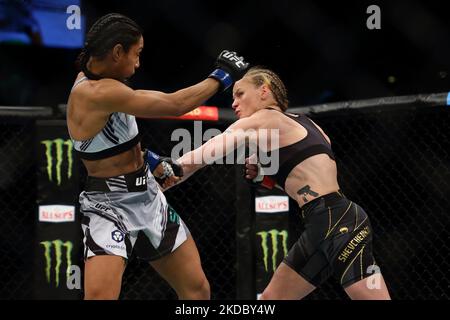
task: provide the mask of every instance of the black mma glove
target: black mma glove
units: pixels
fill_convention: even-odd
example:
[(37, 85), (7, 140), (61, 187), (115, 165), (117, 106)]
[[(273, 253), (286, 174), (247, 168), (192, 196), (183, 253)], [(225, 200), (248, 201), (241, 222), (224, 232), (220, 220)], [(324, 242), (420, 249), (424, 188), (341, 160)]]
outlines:
[(215, 63), (216, 69), (208, 76), (219, 81), (221, 85), (222, 90), (224, 91), (228, 88), (235, 82), (239, 80), (245, 73), (250, 63), (245, 62), (243, 57), (239, 57), (236, 52), (232, 52), (227, 50), (225, 50), (220, 53)]

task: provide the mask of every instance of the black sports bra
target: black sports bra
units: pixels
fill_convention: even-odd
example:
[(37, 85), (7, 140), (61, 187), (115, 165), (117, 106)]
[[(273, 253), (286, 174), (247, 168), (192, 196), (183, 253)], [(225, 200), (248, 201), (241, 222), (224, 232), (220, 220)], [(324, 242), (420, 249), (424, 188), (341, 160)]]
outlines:
[[(285, 182), (292, 169), (309, 157), (323, 153), (328, 155), (331, 159), (335, 160), (334, 154), (331, 148), (331, 146), (323, 135), (310, 119), (306, 116), (301, 114), (296, 114), (282, 113), (292, 119), (304, 127), (307, 131), (307, 136), (303, 139), (287, 146), (278, 149), (279, 153), (279, 169), (277, 173), (271, 176), (276, 180), (278, 185), (284, 188)], [(272, 108), (266, 108), (273, 110), (279, 111)]]

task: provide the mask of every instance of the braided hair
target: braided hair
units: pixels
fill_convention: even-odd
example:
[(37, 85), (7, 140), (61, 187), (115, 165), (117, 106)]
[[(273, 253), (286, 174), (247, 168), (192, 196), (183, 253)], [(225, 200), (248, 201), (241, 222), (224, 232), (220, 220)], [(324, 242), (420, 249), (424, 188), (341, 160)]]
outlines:
[(252, 83), (258, 87), (265, 84), (270, 88), (275, 100), (277, 104), (283, 111), (287, 111), (289, 101), (287, 97), (287, 91), (283, 83), (279, 77), (276, 73), (270, 70), (260, 66), (256, 66), (249, 69), (244, 76), (245, 77), (249, 78)]
[(117, 44), (121, 44), (125, 52), (127, 52), (133, 44), (137, 43), (142, 34), (141, 28), (131, 19), (123, 15), (116, 13), (110, 13), (99, 18), (90, 29), (86, 36), (86, 40), (83, 48), (77, 59), (77, 63), (79, 70), (83, 72), (89, 79), (97, 80), (101, 79), (101, 77), (92, 73), (88, 70), (87, 65), (90, 57), (95, 57), (100, 59), (104, 58), (111, 49)]

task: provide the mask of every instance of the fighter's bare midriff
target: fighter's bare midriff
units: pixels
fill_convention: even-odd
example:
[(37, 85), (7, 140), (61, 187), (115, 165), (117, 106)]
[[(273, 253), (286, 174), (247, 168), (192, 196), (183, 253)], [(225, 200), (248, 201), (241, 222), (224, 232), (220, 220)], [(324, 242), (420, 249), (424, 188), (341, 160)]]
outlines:
[(305, 160), (296, 166), (291, 172), (285, 182), (285, 190), (287, 194), (297, 201), (300, 207), (306, 204), (302, 195), (297, 192), (300, 190), (308, 186), (317, 195), (315, 196), (307, 195), (307, 203), (315, 198), (329, 193), (339, 191), (339, 185), (337, 179), (337, 170), (335, 161), (329, 158), (329, 156), (325, 154), (319, 154)]
[[(293, 168), (289, 174), (285, 182), (284, 190), (291, 198), (295, 199), (300, 207), (318, 197), (339, 190), (339, 185), (337, 179), (337, 171), (336, 162), (326, 154), (317, 154), (306, 159)], [(278, 111), (265, 109), (267, 110), (260, 110), (261, 117), (257, 117), (256, 121), (260, 120), (260, 128), (279, 129), (279, 146), (284, 147), (293, 144), (304, 139), (307, 134), (307, 130), (297, 122)], [(311, 192), (306, 198), (297, 192), (307, 187)], [(318, 125), (313, 123), (329, 143), (331, 143), (329, 138)]]
[(105, 178), (117, 176), (133, 172), (139, 170), (143, 165), (143, 157), (141, 152), (141, 148), (140, 144), (138, 144), (129, 150), (114, 156), (108, 158), (97, 160), (82, 160), (87, 170), (89, 176)]

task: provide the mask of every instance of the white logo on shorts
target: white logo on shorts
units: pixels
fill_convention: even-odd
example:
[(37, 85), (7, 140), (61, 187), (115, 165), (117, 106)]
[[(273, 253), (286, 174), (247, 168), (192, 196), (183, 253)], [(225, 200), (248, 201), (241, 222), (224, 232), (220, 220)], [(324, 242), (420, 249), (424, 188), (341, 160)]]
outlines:
[(112, 235), (112, 240), (116, 241), (118, 243), (122, 242), (124, 238), (124, 234), (120, 231), (118, 230), (114, 230), (113, 232), (112, 230), (111, 237)]
[(147, 177), (144, 176), (136, 178), (136, 186), (138, 186), (145, 185), (146, 183), (146, 178)]

